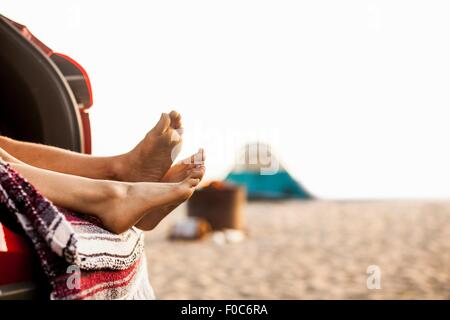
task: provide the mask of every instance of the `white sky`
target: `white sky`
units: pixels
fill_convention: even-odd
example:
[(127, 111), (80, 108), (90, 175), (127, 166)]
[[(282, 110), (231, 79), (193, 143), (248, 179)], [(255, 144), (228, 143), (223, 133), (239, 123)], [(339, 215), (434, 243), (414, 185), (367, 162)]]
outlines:
[(54, 50), (70, 55), (84, 66), (90, 75), (94, 91), (92, 118), (94, 153), (102, 156), (129, 150), (158, 119), (161, 112), (175, 108), (183, 113), (186, 130), (184, 156), (203, 145), (208, 153), (208, 178), (222, 178), (232, 166), (236, 148), (256, 138), (272, 142), (274, 149), (290, 172), (317, 196), (329, 198), (430, 197), (450, 197), (450, 150), (449, 146), (450, 84), (450, 3), (446, 1), (318, 1), (253, 1), (243, 0), (211, 1), (50, 1), (0, 0), (0, 13), (28, 26), (33, 33)]

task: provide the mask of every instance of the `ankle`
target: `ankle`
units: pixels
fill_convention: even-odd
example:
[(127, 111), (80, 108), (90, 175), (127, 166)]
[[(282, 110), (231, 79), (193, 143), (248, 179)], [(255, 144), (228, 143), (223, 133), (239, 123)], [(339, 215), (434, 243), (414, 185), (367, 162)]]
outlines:
[(105, 193), (108, 198), (109, 199), (117, 201), (121, 201), (125, 200), (129, 192), (130, 185), (128, 183), (122, 182), (117, 182), (106, 181), (108, 182), (108, 186), (106, 189), (106, 193)]
[(127, 181), (127, 171), (129, 171), (130, 161), (130, 157), (131, 157), (130, 153), (126, 153), (121, 155), (113, 157), (110, 160), (110, 170), (111, 180), (122, 181)]
[(110, 231), (117, 234), (124, 232), (129, 226), (123, 226), (121, 219), (125, 210), (124, 206), (127, 202), (127, 197), (130, 191), (131, 185), (127, 183), (114, 181), (108, 181), (104, 180), (100, 182), (102, 184), (101, 189), (101, 196), (97, 199), (95, 207), (95, 216), (102, 222), (104, 227)]
[(109, 211), (117, 207), (126, 200), (127, 195), (129, 191), (129, 185), (123, 182), (103, 180), (97, 180), (97, 192), (93, 194), (88, 198), (92, 205), (96, 207), (96, 212), (98, 217), (101, 218), (102, 215), (107, 215)]

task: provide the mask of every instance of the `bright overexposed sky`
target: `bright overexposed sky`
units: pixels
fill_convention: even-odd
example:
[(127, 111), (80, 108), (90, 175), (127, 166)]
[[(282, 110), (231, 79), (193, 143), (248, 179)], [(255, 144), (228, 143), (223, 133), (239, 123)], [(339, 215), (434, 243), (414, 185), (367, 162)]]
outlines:
[(90, 76), (94, 92), (92, 120), (94, 154), (107, 155), (127, 151), (151, 128), (162, 112), (174, 108), (182, 113), (186, 130), (183, 156), (203, 146), (208, 153), (207, 178), (222, 178), (232, 166), (236, 150), (247, 142), (254, 140), (269, 141), (285, 167), (315, 195), (327, 198), (353, 198), (450, 197), (450, 47), (448, 39), (450, 30), (450, 3), (446, 1), (365, 1), (231, 0), (97, 1), (1, 0), (0, 13), (25, 25), (49, 47), (72, 57), (84, 66)]

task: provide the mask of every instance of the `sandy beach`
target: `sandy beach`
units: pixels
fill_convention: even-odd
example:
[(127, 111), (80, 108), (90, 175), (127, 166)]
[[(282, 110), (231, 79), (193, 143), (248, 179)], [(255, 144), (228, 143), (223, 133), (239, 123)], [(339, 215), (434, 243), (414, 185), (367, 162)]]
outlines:
[[(185, 206), (179, 208), (153, 231), (146, 233), (146, 248), (149, 264), (150, 279), (158, 299), (450, 299), (450, 202), (424, 201), (286, 201), (282, 202), (250, 202), (245, 209), (247, 239), (239, 243), (219, 244), (210, 237), (199, 241), (167, 241), (168, 231), (175, 221), (185, 218)], [(377, 265), (381, 273), (381, 289), (368, 289), (366, 282), (368, 277), (367, 268), (371, 265)]]

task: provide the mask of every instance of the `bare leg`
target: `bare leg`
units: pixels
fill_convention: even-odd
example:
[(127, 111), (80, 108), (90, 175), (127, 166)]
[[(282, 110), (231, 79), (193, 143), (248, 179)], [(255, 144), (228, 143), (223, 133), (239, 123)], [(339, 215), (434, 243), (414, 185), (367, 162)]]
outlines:
[(191, 196), (200, 179), (188, 176), (183, 181), (176, 183), (128, 183), (104, 180), (98, 180), (50, 171), (30, 166), (17, 161), (0, 148), (0, 155), (2, 159), (9, 162), (11, 166), (26, 178), (46, 197), (57, 205), (73, 210), (96, 216), (109, 231), (116, 233), (121, 233), (133, 226), (145, 216), (156, 209), (181, 203)]
[(163, 113), (157, 124), (133, 150), (125, 154), (109, 157), (100, 157), (82, 154), (40, 144), (17, 141), (0, 135), (0, 147), (17, 159), (39, 168), (96, 179), (106, 179), (126, 181), (142, 181), (155, 182), (160, 181), (171, 165), (181, 146), (181, 118), (179, 113), (173, 111), (168, 114)]
[(112, 157), (98, 157), (74, 152), (50, 146), (33, 143), (17, 141), (6, 137), (0, 136), (0, 147), (19, 160), (39, 168), (97, 179), (115, 179), (118, 163), (118, 156)]

